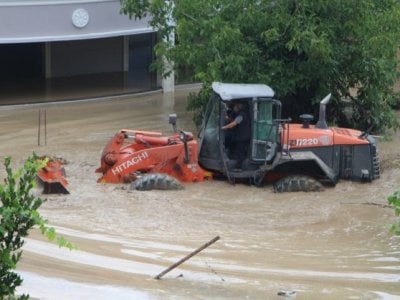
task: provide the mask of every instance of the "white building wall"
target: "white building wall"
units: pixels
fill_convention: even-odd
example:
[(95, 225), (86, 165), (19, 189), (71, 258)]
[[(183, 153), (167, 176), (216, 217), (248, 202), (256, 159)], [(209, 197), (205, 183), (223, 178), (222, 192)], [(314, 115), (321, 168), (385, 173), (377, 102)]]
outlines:
[(0, 0), (0, 44), (9, 44), (18, 43), (37, 42), (60, 41), (99, 38), (145, 33), (154, 31), (148, 24), (148, 18), (140, 20), (129, 19), (128, 16), (120, 14), (121, 3), (115, 0), (81, 1), (32, 1), (26, 0), (24, 1)]

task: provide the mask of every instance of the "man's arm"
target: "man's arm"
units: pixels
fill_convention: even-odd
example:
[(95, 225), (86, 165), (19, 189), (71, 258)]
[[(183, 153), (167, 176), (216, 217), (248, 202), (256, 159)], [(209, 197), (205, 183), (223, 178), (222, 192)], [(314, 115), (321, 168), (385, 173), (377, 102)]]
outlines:
[(236, 120), (231, 121), (233, 122), (228, 123), (228, 124), (223, 126), (222, 129), (229, 129), (233, 128), (237, 125)]
[(229, 129), (233, 128), (242, 122), (243, 118), (241, 115), (238, 115), (233, 121), (222, 127), (222, 129)]

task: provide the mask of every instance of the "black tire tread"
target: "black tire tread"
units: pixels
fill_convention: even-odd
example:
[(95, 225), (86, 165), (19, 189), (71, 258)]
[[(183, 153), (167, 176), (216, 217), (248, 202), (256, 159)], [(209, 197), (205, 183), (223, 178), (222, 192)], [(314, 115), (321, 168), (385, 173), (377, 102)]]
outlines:
[(156, 189), (159, 190), (179, 190), (183, 189), (183, 185), (175, 178), (169, 175), (160, 173), (153, 173), (147, 174), (142, 176), (133, 182), (132, 181), (130, 190), (134, 190), (147, 191)]
[(304, 175), (291, 175), (281, 179), (274, 183), (274, 191), (279, 193), (286, 192), (299, 192), (301, 191), (306, 192), (319, 191), (323, 191), (324, 189), (323, 185), (318, 181), (310, 176)]

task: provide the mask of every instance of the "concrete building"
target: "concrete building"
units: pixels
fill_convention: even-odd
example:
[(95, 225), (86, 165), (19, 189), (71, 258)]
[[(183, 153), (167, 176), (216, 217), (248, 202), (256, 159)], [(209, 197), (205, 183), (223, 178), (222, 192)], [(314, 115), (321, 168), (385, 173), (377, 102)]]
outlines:
[(120, 1), (114, 0), (0, 0), (0, 104), (6, 104), (74, 99), (131, 93), (160, 88), (163, 84), (159, 76), (154, 72), (149, 71), (149, 67), (154, 58), (153, 48), (157, 38), (156, 33), (148, 24), (148, 19), (134, 20), (120, 13)]

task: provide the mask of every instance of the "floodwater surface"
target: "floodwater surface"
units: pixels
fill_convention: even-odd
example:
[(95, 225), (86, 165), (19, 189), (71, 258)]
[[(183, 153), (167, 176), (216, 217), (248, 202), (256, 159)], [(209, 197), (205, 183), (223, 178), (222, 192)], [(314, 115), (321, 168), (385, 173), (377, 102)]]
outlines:
[[(23, 257), (18, 269), (25, 281), (18, 291), (39, 299), (286, 299), (280, 293), (292, 294), (297, 299), (400, 299), (400, 239), (390, 236), (387, 225), (395, 221), (393, 209), (386, 207), (388, 195), (399, 188), (400, 174), (399, 135), (394, 135), (391, 141), (378, 141), (384, 170), (380, 179), (368, 184), (343, 181), (322, 192), (274, 194), (271, 185), (260, 188), (241, 184), (231, 185), (223, 181), (211, 181), (184, 185), (186, 189), (177, 191), (129, 191), (126, 185), (99, 184), (95, 170), (100, 164), (100, 157), (103, 147), (118, 130), (125, 128), (161, 131), (169, 135), (173, 131), (168, 124), (168, 113), (178, 113), (178, 128), (195, 132), (191, 114), (185, 112), (186, 98), (191, 89), (181, 89), (172, 94), (157, 93), (104, 100), (0, 108), (0, 159), (12, 155), (14, 166), (21, 166), (25, 158), (34, 151), (38, 154), (61, 157), (68, 162), (65, 166), (70, 191), (70, 195), (48, 195), (39, 212), (66, 238), (79, 248), (71, 251), (50, 243), (35, 230), (26, 239)], [(221, 237), (218, 241), (158, 280), (152, 279), (160, 272), (216, 236)], [(39, 109), (42, 116), (38, 146)], [(43, 117), (46, 110), (46, 133)], [(2, 167), (0, 175), (5, 176)]]

